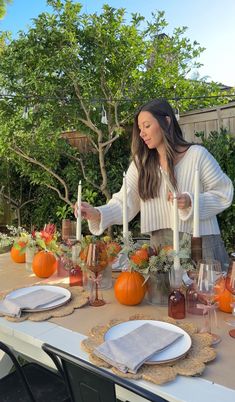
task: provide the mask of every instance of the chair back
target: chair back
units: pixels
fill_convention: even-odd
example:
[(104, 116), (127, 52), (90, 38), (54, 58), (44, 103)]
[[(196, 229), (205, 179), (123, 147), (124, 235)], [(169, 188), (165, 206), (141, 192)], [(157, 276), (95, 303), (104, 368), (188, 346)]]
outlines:
[[(11, 360), (13, 364), (19, 379), (21, 381), (22, 387), (22, 392), (25, 392), (27, 396), (29, 402), (36, 402), (31, 390), (31, 389), (26, 378), (22, 369), (18, 361), (13, 352), (7, 345), (0, 341), (0, 350), (1, 350), (8, 355)], [(1, 395), (1, 390), (0, 392), (0, 397)], [(1, 389), (1, 385), (0, 387)]]
[(80, 358), (73, 356), (70, 354), (48, 344), (43, 344), (42, 348), (53, 360), (59, 370), (63, 369), (65, 378), (72, 402), (116, 402), (117, 400), (115, 386), (116, 384), (142, 397), (151, 402), (168, 402), (164, 398), (137, 385), (132, 382), (120, 377), (109, 371), (94, 365)]

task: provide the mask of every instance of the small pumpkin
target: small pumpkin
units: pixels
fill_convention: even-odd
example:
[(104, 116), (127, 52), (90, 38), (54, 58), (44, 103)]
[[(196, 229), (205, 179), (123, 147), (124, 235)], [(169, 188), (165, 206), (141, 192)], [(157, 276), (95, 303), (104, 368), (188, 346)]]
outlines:
[(114, 291), (116, 299), (122, 304), (127, 305), (136, 305), (142, 302), (146, 292), (146, 286), (144, 283), (145, 279), (140, 273), (133, 271), (128, 271), (126, 272), (122, 272), (118, 277), (115, 283), (114, 287)]
[(13, 261), (17, 263), (25, 263), (25, 253), (21, 252), (22, 249), (26, 247), (26, 243), (24, 242), (19, 241), (19, 242), (12, 246), (11, 251), (10, 249), (10, 254)]
[(57, 261), (53, 253), (49, 252), (43, 250), (35, 254), (32, 265), (33, 273), (34, 271), (35, 275), (41, 278), (47, 278), (51, 276), (56, 271), (57, 267)]
[(217, 299), (219, 303), (219, 309), (224, 312), (230, 313), (232, 312), (232, 308), (231, 304), (233, 303), (233, 296), (226, 288), (218, 297)]

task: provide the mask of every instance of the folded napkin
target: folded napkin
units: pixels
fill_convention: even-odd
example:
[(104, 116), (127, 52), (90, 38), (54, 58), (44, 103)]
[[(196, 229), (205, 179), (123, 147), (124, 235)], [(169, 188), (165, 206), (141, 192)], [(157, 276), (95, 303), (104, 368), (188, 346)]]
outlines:
[(0, 313), (11, 316), (16, 317), (20, 317), (21, 313), (23, 309), (32, 309), (40, 308), (46, 305), (51, 302), (64, 298), (64, 294), (55, 292), (47, 289), (37, 289), (32, 291), (28, 293), (11, 299), (7, 298), (0, 302)]
[(169, 346), (178, 339), (183, 336), (183, 334), (147, 323), (145, 323), (134, 330), (123, 336), (113, 340), (106, 341), (101, 345), (95, 348), (94, 352), (97, 356), (106, 361), (123, 372), (127, 372), (136, 373), (140, 366), (157, 352), (161, 351)]

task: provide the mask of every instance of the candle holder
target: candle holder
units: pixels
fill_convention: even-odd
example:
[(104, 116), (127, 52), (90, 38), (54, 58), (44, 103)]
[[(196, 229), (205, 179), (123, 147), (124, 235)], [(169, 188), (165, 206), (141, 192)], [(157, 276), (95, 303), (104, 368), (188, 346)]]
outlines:
[(202, 238), (200, 237), (192, 237), (191, 240), (191, 257), (192, 261), (196, 264), (202, 259)]

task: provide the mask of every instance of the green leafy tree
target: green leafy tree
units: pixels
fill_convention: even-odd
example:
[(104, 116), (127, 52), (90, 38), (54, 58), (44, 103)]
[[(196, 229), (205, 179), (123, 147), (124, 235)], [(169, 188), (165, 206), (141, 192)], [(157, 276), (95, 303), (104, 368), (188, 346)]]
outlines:
[[(204, 132), (196, 133), (196, 136), (200, 138), (203, 144), (215, 158), (218, 162), (224, 172), (229, 176), (233, 183), (235, 188), (235, 137), (226, 130), (222, 128), (219, 132), (215, 131), (211, 132), (209, 136), (205, 136)], [(218, 215), (218, 219), (220, 227), (223, 240), (224, 240), (228, 250), (230, 252), (234, 251), (235, 245), (235, 193), (234, 198), (231, 207), (227, 209)]]
[(6, 13), (6, 10), (7, 4), (11, 3), (11, 0), (0, 0), (0, 19), (3, 19)]
[[(101, 15), (82, 13), (80, 4), (67, 0), (48, 0), (48, 4), (53, 7), (53, 14), (44, 13), (34, 20), (34, 25), (25, 33), (19, 33), (19, 37), (6, 43), (0, 61), (0, 85), (6, 96), (0, 102), (0, 155), (6, 155), (17, 167), (23, 176), (27, 176), (32, 184), (44, 186), (57, 193), (62, 202), (71, 205), (76, 192), (77, 181), (83, 177), (88, 196), (91, 200), (90, 191), (98, 194), (101, 201), (110, 199), (115, 177), (122, 177), (119, 172), (124, 170), (128, 164), (128, 154), (126, 150), (126, 143), (129, 139), (125, 128), (131, 123), (134, 111), (139, 104), (152, 98), (163, 96), (169, 98), (185, 96), (180, 102), (180, 110), (186, 110), (191, 106), (196, 106), (196, 100), (187, 99), (193, 95), (200, 96), (220, 93), (216, 84), (209, 85), (202, 81), (195, 81), (186, 79), (192, 68), (198, 67), (197, 58), (203, 50), (196, 41), (192, 43), (185, 36), (186, 28), (176, 28), (171, 37), (164, 34), (167, 23), (164, 18), (164, 12), (152, 13), (152, 21), (146, 21), (141, 15), (133, 14), (129, 24), (125, 20), (125, 10), (104, 5)], [(61, 138), (61, 131), (68, 129), (77, 130), (88, 135), (91, 151), (89, 155), (80, 153), (66, 144)], [(120, 159), (110, 159), (111, 152), (116, 142), (116, 153)], [(200, 105), (207, 107), (209, 100), (201, 100)]]

